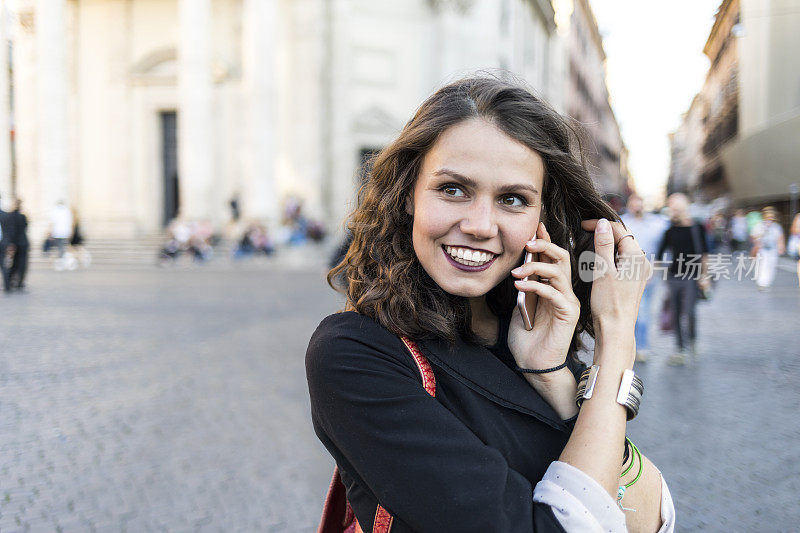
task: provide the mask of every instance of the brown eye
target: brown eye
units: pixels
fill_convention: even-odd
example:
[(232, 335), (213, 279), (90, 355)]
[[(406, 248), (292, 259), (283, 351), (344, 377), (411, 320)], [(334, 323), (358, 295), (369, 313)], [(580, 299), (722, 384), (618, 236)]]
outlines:
[(509, 207), (524, 207), (529, 205), (525, 200), (525, 199), (518, 195), (513, 194), (501, 197), (500, 201), (502, 205)]
[(440, 191), (442, 191), (445, 195), (455, 197), (461, 197), (465, 195), (462, 189), (454, 184), (448, 184), (440, 187)]

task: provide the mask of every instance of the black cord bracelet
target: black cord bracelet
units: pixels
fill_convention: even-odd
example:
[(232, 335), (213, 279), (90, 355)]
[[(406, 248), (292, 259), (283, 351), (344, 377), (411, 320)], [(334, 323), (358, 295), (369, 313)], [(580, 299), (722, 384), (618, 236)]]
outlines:
[(626, 464), (628, 459), (630, 455), (629, 452), (629, 448), (630, 448), (628, 439), (626, 436), (624, 444), (624, 448), (623, 463), (622, 461), (623, 466)]
[(562, 364), (555, 367), (550, 368), (546, 369), (530, 369), (522, 368), (516, 365), (516, 370), (521, 373), (540, 374), (553, 372), (561, 369), (567, 367), (567, 361), (565, 360)]

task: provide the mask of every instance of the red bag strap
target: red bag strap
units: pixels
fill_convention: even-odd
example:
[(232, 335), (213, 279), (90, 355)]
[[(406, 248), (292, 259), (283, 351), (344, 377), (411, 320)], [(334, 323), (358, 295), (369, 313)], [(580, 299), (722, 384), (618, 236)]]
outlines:
[[(341, 480), (337, 466), (334, 471), (333, 476), (326, 499), (320, 524), (316, 533), (363, 533), (361, 528), (346, 497), (346, 490)], [(415, 342), (407, 337), (400, 338), (410, 353), (419, 371), (423, 386), (427, 393), (434, 397), (436, 393), (436, 383), (435, 376), (428, 360), (421, 352)], [(390, 533), (393, 518), (389, 512), (379, 504), (376, 511), (372, 533)]]
[(423, 386), (428, 393), (435, 398), (436, 392), (436, 385), (435, 376), (427, 359), (420, 351), (417, 344), (412, 340), (406, 337), (401, 337), (401, 339), (411, 354), (417, 366), (421, 376)]

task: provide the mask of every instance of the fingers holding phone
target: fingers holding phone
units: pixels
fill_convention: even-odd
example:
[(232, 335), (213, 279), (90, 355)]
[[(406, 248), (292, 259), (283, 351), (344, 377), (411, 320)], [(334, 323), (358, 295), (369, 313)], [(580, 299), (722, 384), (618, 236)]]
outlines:
[(552, 313), (562, 320), (570, 320), (579, 313), (579, 303), (572, 289), (570, 256), (568, 251), (553, 243), (544, 225), (540, 222), (535, 238), (528, 242), (525, 247), (526, 255), (524, 264), (511, 272), (514, 276), (520, 278), (515, 283), (519, 291), (517, 303), (526, 330), (531, 330), (536, 322), (536, 312), (539, 296), (550, 303)]

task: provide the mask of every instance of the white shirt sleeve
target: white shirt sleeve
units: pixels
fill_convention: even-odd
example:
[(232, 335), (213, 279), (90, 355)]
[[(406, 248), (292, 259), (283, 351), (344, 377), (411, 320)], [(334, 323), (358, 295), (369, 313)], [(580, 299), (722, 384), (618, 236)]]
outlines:
[(661, 479), (661, 507), (660, 514), (662, 522), (662, 526), (657, 533), (674, 533), (675, 527), (675, 521), (676, 515), (673, 501), (670, 492), (662, 474)]
[(543, 478), (534, 488), (533, 501), (551, 506), (557, 520), (567, 532), (576, 531), (614, 533), (627, 531), (624, 513), (600, 484), (579, 469), (560, 461), (554, 461), (550, 465)]
[[(549, 467), (543, 478), (534, 488), (533, 501), (551, 506), (557, 520), (567, 532), (577, 531), (613, 533), (627, 532), (625, 514), (600, 484), (580, 470), (564, 462), (554, 461)], [(661, 480), (661, 514), (662, 525), (658, 533), (673, 533), (675, 526), (675, 510), (671, 495), (662, 475)]]

